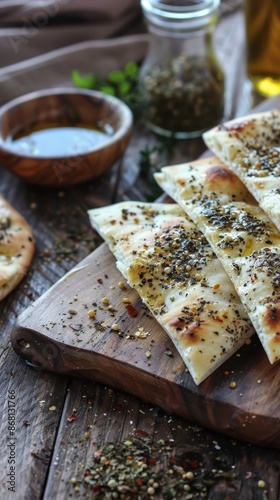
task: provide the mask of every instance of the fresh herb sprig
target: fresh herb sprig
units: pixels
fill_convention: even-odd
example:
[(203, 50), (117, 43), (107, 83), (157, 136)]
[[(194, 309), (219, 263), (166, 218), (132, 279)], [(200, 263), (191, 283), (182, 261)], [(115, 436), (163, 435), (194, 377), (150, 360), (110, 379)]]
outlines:
[(83, 77), (77, 69), (72, 72), (72, 78), (73, 82), (77, 87), (101, 91), (103, 93), (117, 97), (130, 106), (134, 103), (138, 80), (139, 68), (135, 62), (130, 61), (125, 66), (123, 70), (117, 70), (109, 72), (105, 77), (101, 77), (98, 73), (92, 73), (84, 76)]

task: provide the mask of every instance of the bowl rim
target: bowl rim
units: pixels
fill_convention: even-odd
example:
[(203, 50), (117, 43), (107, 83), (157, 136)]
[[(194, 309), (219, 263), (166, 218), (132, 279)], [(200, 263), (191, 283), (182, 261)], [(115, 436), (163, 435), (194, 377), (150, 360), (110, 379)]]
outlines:
[(118, 98), (95, 90), (86, 89), (82, 89), (74, 87), (59, 87), (52, 89), (43, 89), (24, 94), (13, 99), (4, 104), (0, 108), (0, 123), (4, 114), (14, 107), (14, 106), (46, 96), (71, 94), (78, 95), (85, 95), (90, 97), (94, 97), (105, 100), (115, 109), (117, 109), (121, 117), (121, 125), (113, 134), (109, 136), (108, 140), (89, 149), (85, 153), (65, 154), (61, 156), (51, 156), (20, 153), (8, 146), (0, 130), (0, 151), (13, 155), (20, 159), (24, 159), (25, 158), (36, 161), (51, 161), (66, 159), (81, 157), (87, 157), (92, 154), (112, 146), (117, 143), (131, 131), (133, 123), (133, 114), (129, 107), (122, 101)]

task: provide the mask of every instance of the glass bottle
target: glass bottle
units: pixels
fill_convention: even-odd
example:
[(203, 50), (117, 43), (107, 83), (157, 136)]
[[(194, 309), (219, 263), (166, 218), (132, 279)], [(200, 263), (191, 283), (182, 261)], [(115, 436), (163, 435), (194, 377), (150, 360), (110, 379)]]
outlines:
[(141, 0), (141, 4), (150, 35), (150, 43), (148, 52), (140, 72), (139, 86), (141, 90), (142, 100), (140, 104), (145, 122), (156, 133), (169, 137), (184, 138), (200, 136), (203, 132), (220, 122), (223, 116), (224, 98), (224, 75), (214, 51), (212, 38), (214, 27), (217, 21), (220, 0)]
[(269, 97), (280, 93), (280, 0), (245, 0), (244, 4), (245, 10), (246, 33), (247, 47), (247, 68), (248, 76), (252, 83), (256, 91), (265, 97)]

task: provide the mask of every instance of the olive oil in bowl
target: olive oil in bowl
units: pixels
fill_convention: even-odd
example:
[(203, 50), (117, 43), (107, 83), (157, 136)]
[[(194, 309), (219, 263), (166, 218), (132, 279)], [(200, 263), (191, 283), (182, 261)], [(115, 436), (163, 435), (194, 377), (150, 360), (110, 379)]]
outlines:
[(115, 131), (108, 125), (97, 124), (93, 126), (85, 126), (84, 124), (72, 126), (60, 125), (53, 123), (49, 123), (39, 126), (30, 126), (10, 134), (6, 139), (6, 145), (16, 153), (30, 156), (55, 158), (85, 154), (94, 148), (108, 141)]
[(117, 162), (123, 155), (131, 136), (133, 121), (133, 114), (126, 104), (116, 98), (97, 91), (72, 88), (59, 88), (36, 91), (19, 97), (3, 105), (0, 111), (0, 165), (22, 179), (35, 185), (58, 187), (73, 186), (99, 177)]

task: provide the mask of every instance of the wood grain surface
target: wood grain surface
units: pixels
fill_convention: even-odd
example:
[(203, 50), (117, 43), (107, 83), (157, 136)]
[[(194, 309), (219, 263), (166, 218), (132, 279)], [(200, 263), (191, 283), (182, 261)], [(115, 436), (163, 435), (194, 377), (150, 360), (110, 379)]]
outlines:
[[(117, 284), (124, 279), (116, 268), (115, 260), (106, 245), (102, 245), (55, 285), (20, 316), (12, 333), (12, 341), (15, 351), (33, 365), (60, 373), (88, 378), (107, 384), (157, 404), (165, 410), (236, 438), (259, 444), (280, 448), (280, 417), (277, 399), (280, 389), (280, 379), (279, 364), (270, 365), (266, 355), (256, 336), (252, 338), (252, 343), (243, 347), (200, 385), (196, 386), (187, 372), (184, 363), (164, 331), (143, 307), (136, 292), (128, 287), (121, 292)], [(122, 301), (127, 296), (139, 312), (137, 317), (131, 319)], [(146, 339), (130, 339), (140, 326), (150, 334)], [(110, 311), (102, 302), (102, 297), (108, 297), (114, 309)], [(86, 312), (97, 307), (96, 319), (90, 319)], [(114, 324), (120, 325), (121, 336), (110, 327)], [(151, 358), (145, 354), (151, 351)], [(235, 388), (229, 387), (234, 382)]]
[[(89, 379), (59, 374), (44, 370), (38, 371), (30, 368), (11, 346), (10, 338), (17, 317), (60, 278), (88, 255), (100, 242), (90, 227), (86, 211), (91, 208), (126, 199), (148, 200), (152, 191), (149, 177), (142, 174), (139, 164), (139, 151), (158, 145), (158, 139), (137, 125), (122, 162), (117, 164), (99, 179), (67, 190), (34, 187), (23, 182), (0, 167), (0, 191), (28, 221), (34, 232), (37, 250), (30, 271), (22, 282), (0, 305), (0, 403), (0, 498), (7, 500), (45, 500), (92, 499), (92, 491), (84, 482), (85, 471), (95, 452), (106, 443), (124, 440), (136, 430), (145, 430), (152, 439), (172, 439), (177, 455), (198, 459), (211, 472), (217, 466), (235, 473), (230, 477), (219, 476), (207, 486), (207, 500), (279, 500), (280, 450), (249, 444), (195, 424), (163, 410), (155, 403), (149, 403), (127, 393)], [(219, 56), (227, 74), (226, 119), (244, 114), (262, 99), (250, 94), (243, 66), (244, 44), (243, 14), (240, 8), (222, 18), (216, 30), (216, 42)], [(8, 428), (8, 409), (10, 390), (15, 395), (16, 481), (15, 493), (8, 490), (7, 475), (9, 471)], [(175, 143), (172, 153), (160, 157), (160, 165), (194, 160), (203, 152), (206, 148), (200, 139)], [(264, 103), (263, 110), (277, 105), (277, 99)], [(76, 420), (70, 423), (67, 418), (73, 414), (76, 409)], [(89, 438), (85, 439), (85, 432), (89, 432)]]

